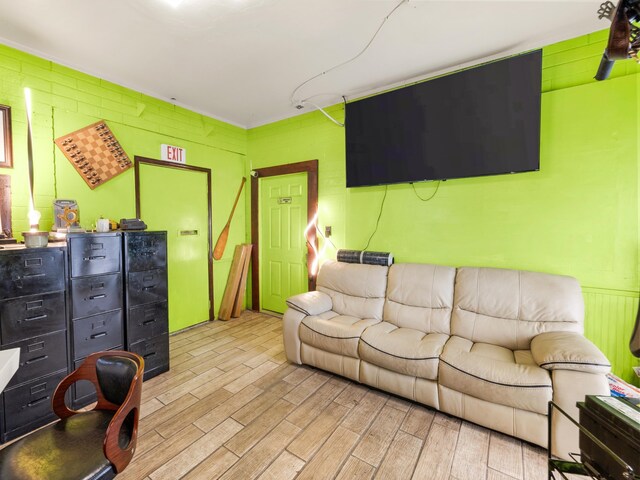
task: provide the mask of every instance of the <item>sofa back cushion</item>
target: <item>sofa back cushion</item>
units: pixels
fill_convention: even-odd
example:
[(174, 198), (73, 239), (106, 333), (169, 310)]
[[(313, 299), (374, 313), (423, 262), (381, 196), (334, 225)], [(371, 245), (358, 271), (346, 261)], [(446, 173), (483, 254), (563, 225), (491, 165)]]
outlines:
[(383, 266), (356, 264), (351, 264), (333, 261), (327, 261), (322, 265), (317, 278), (317, 290), (325, 293), (331, 297), (333, 305), (332, 310), (341, 315), (346, 315), (359, 318), (381, 320), (387, 283), (388, 267)]
[(583, 328), (584, 306), (581, 290), (578, 281), (571, 277), (523, 271), (487, 268), (473, 268), (466, 267), (457, 269), (454, 297), (454, 310), (452, 315), (451, 334), (465, 338), (472, 341), (497, 345), (514, 350), (529, 350), (532, 338), (541, 333), (552, 331), (574, 331), (582, 334)]
[(390, 266), (387, 290), (387, 294), (384, 309), (383, 320), (402, 328), (409, 328), (428, 333), (435, 333), (450, 334), (451, 313), (453, 308), (454, 285), (456, 270), (452, 267), (424, 264), (401, 263)]

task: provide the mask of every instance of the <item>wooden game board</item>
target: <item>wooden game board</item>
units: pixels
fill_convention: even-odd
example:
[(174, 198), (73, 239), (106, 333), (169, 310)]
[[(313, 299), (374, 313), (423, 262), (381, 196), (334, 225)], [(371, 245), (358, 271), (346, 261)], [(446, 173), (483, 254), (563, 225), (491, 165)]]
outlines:
[(111, 131), (104, 121), (100, 121), (54, 140), (56, 144), (91, 189), (95, 188), (132, 167), (132, 163)]

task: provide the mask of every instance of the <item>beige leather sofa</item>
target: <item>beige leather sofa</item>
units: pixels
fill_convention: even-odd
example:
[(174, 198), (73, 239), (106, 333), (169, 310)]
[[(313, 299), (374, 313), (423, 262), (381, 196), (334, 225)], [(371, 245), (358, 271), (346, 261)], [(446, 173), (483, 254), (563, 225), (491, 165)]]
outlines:
[[(329, 261), (322, 266), (317, 279), (317, 290), (289, 298), (283, 321), (285, 352), (291, 362), (311, 365), (424, 404), (447, 413), (547, 448), (547, 421), (548, 401), (553, 400), (570, 413), (577, 415), (576, 402), (584, 399), (585, 394), (610, 394), (605, 374), (611, 369), (608, 360), (583, 334), (584, 309), (580, 286), (575, 278), (532, 272), (485, 268), (460, 268), (423, 264), (396, 264), (390, 267), (342, 263)], [(566, 458), (568, 452), (578, 451), (577, 430), (555, 414), (552, 429), (554, 454)]]

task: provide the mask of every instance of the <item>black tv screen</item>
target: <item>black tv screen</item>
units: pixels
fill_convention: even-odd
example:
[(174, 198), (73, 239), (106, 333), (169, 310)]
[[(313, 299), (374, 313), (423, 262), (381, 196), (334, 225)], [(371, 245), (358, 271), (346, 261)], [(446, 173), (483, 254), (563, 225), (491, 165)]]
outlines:
[(353, 187), (430, 180), (439, 180), (539, 170), (541, 75), (542, 54), (540, 50), (484, 65), (350, 103), (346, 107), (346, 169), (347, 187)]

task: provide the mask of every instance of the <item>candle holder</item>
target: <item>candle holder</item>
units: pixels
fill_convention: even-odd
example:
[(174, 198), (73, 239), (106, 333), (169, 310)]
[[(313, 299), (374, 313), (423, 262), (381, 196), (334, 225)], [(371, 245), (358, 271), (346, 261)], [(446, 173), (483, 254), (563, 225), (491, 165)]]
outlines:
[(24, 239), (25, 247), (30, 248), (37, 248), (46, 247), (48, 244), (48, 240), (49, 232), (45, 231), (33, 230), (22, 232)]
[(29, 212), (30, 230), (22, 233), (27, 248), (37, 248), (46, 247), (48, 244), (48, 240), (49, 232), (39, 230), (39, 223), (41, 215), (39, 211), (34, 209)]

